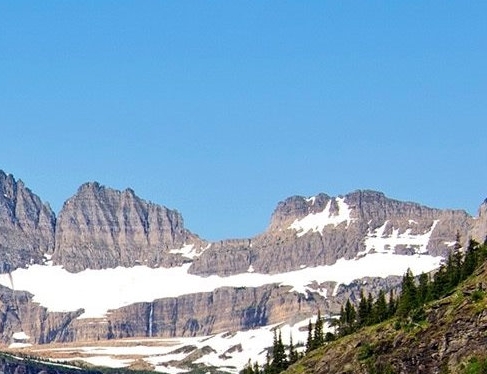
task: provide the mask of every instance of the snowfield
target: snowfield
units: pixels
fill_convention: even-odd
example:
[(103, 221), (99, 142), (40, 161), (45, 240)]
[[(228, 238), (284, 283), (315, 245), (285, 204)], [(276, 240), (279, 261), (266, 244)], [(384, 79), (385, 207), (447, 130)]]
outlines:
[[(297, 236), (300, 237), (311, 231), (321, 233), (326, 226), (331, 225), (335, 227), (344, 222), (347, 222), (347, 228), (353, 220), (351, 216), (352, 209), (345, 203), (344, 198), (337, 197), (335, 200), (338, 206), (338, 211), (335, 215), (331, 213), (331, 204), (333, 199), (329, 200), (323, 211), (310, 214), (300, 219), (296, 219), (289, 227), (289, 229), (297, 230)], [(314, 204), (314, 198), (307, 199)]]
[[(261, 365), (265, 364), (267, 349), (272, 345), (274, 330), (277, 329), (281, 332), (283, 343), (288, 345), (291, 337), (298, 351), (303, 351), (307, 336), (308, 319), (292, 325), (275, 325), (234, 333), (223, 333), (207, 336), (190, 338), (148, 339), (128, 339), (104, 342), (103, 345), (87, 346), (75, 346), (59, 348), (51, 348), (47, 346), (38, 346), (30, 350), (32, 354), (47, 358), (51, 354), (55, 354), (57, 360), (65, 362), (74, 361), (83, 361), (95, 365), (117, 368), (127, 367), (137, 360), (143, 360), (151, 365), (159, 372), (175, 374), (189, 371), (185, 366), (177, 367), (177, 362), (181, 361), (194, 352), (210, 346), (213, 352), (204, 355), (192, 363), (208, 366), (218, 367), (223, 371), (236, 374), (247, 364), (250, 358), (252, 363), (257, 362)], [(311, 321), (316, 321), (316, 315), (310, 317)], [(324, 331), (330, 331), (326, 327)]]
[(386, 277), (390, 275), (403, 275), (409, 267), (415, 274), (431, 271), (439, 267), (442, 258), (421, 254), (410, 256), (393, 254), (390, 250), (380, 253), (369, 253), (362, 257), (352, 260), (339, 259), (335, 264), (327, 266), (308, 267), (294, 271), (272, 275), (251, 272), (225, 277), (216, 276), (203, 277), (187, 273), (190, 264), (171, 268), (151, 268), (144, 266), (135, 266), (131, 268), (120, 267), (100, 270), (87, 270), (77, 273), (71, 273), (59, 266), (32, 265), (25, 269), (17, 269), (10, 274), (0, 274), (0, 284), (16, 290), (24, 290), (34, 294), (34, 301), (39, 303), (50, 311), (74, 311), (84, 307), (85, 313), (78, 318), (95, 318), (104, 317), (109, 309), (114, 309), (138, 302), (150, 302), (156, 299), (202, 292), (210, 292), (221, 287), (256, 287), (268, 284), (278, 284), (292, 287), (291, 291), (305, 293), (313, 290), (308, 286), (313, 282), (335, 281), (339, 284), (348, 284), (357, 279), (368, 276), (373, 277)]

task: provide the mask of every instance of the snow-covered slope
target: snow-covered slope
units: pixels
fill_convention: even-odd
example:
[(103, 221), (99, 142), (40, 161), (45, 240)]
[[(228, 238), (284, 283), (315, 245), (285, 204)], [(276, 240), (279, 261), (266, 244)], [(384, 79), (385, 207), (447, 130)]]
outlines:
[[(463, 211), (442, 210), (390, 199), (378, 192), (360, 190), (337, 198), (322, 194), (311, 197), (294, 196), (278, 204), (267, 230), (253, 238), (235, 239), (209, 243), (184, 228), (180, 213), (139, 199), (132, 190), (116, 191), (92, 182), (81, 187), (75, 196), (68, 200), (56, 222), (54, 245), (40, 253), (24, 253), (13, 262), (6, 257), (0, 277), (0, 318), (5, 321), (0, 339), (5, 344), (13, 343), (19, 347), (37, 343), (99, 341), (126, 338), (173, 338), (190, 340), (164, 342), (165, 350), (155, 352), (147, 361), (159, 368), (172, 366), (188, 352), (201, 350), (193, 361), (238, 370), (249, 358), (264, 357), (265, 347), (272, 343), (271, 327), (277, 324), (283, 329), (294, 329), (298, 320), (307, 321), (319, 310), (325, 314), (335, 314), (347, 297), (358, 298), (357, 285), (373, 293), (380, 287), (394, 288), (408, 268), (416, 274), (435, 270), (451, 249), (458, 233), (464, 241), (474, 232), (476, 236), (486, 235), (480, 222)], [(88, 358), (93, 362), (123, 366), (132, 364), (129, 358), (116, 359), (102, 349), (102, 358)], [(144, 352), (152, 352), (152, 342)], [(6, 242), (15, 242), (16, 236)]]
[[(169, 268), (151, 268), (144, 266), (135, 266), (131, 268), (118, 267), (113, 269), (87, 270), (77, 273), (71, 273), (58, 266), (32, 265), (25, 269), (18, 269), (10, 274), (0, 274), (0, 284), (7, 287), (14, 286), (15, 290), (28, 291), (34, 295), (34, 300), (53, 312), (73, 311), (82, 308), (86, 311), (78, 318), (97, 318), (104, 317), (110, 309), (115, 309), (138, 302), (150, 302), (156, 299), (167, 298), (196, 293), (207, 292), (223, 287), (257, 287), (274, 283), (284, 286), (292, 286), (291, 291), (297, 291), (306, 295), (307, 291), (316, 292), (310, 287), (313, 282), (321, 283), (328, 281), (347, 284), (358, 278), (369, 277), (386, 277), (392, 275), (402, 276), (409, 267), (415, 273), (428, 272), (438, 267), (442, 258), (423, 254), (413, 255), (399, 255), (389, 252), (373, 253), (352, 260), (341, 259), (333, 265), (309, 267), (294, 271), (276, 274), (264, 274), (250, 272), (224, 277), (216, 275), (203, 277), (187, 273), (190, 264)], [(169, 283), (170, 287), (157, 286)]]

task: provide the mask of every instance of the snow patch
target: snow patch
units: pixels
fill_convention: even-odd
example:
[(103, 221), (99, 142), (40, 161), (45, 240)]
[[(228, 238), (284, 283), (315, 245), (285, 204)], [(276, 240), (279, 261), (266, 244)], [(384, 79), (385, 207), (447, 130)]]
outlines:
[(10, 348), (14, 349), (30, 347), (33, 345), (29, 343), (25, 343), (15, 342), (16, 343), (12, 343), (7, 347)]
[(431, 235), (439, 221), (435, 220), (429, 230), (423, 234), (411, 234), (412, 229), (408, 228), (404, 233), (399, 233), (399, 229), (393, 228), (392, 234), (386, 237), (384, 233), (389, 222), (385, 221), (383, 225), (372, 232), (369, 232), (365, 239), (365, 250), (358, 253), (357, 256), (362, 256), (371, 252), (371, 251), (381, 253), (393, 252), (396, 246), (403, 245), (409, 248), (415, 248), (415, 253), (427, 253), (427, 247)]
[[(335, 227), (344, 222), (347, 222), (347, 228), (353, 220), (351, 216), (352, 209), (345, 203), (344, 198), (338, 197), (334, 199), (330, 199), (322, 212), (309, 214), (301, 219), (296, 219), (288, 228), (297, 231), (297, 236), (300, 237), (311, 231), (321, 233), (326, 226), (331, 225)], [(335, 200), (338, 206), (338, 210), (335, 214), (330, 212), (332, 200)]]
[(13, 339), (16, 340), (26, 340), (30, 339), (30, 335), (29, 337), (25, 332), (21, 331), (22, 332), (15, 332), (12, 336)]
[(191, 259), (193, 259), (198, 256), (202, 254), (201, 253), (197, 253), (194, 245), (192, 244), (184, 244), (182, 248), (176, 249), (171, 249), (168, 253), (175, 254), (180, 254), (184, 257)]
[[(209, 345), (214, 351), (197, 359), (192, 363), (216, 367), (222, 372), (237, 374), (251, 360), (252, 364), (257, 361), (261, 367), (266, 361), (266, 355), (273, 342), (274, 330), (278, 329), (281, 333), (283, 343), (288, 346), (292, 337), (294, 346), (299, 353), (304, 351), (308, 333), (307, 328), (309, 320), (315, 321), (318, 316), (314, 315), (295, 324), (275, 324), (249, 330), (232, 333), (226, 332), (208, 336), (197, 337), (138, 340), (122, 340), (125, 344), (132, 342), (132, 346), (116, 346), (114, 341), (114, 346), (103, 346), (60, 348), (51, 349), (42, 347), (41, 351), (55, 351), (59, 361), (82, 360), (92, 364), (117, 368), (128, 366), (133, 360), (126, 357), (137, 356), (155, 367), (155, 371), (175, 374), (188, 372), (189, 368), (172, 366), (173, 362), (185, 360), (196, 351)], [(324, 332), (334, 330), (325, 322)], [(187, 347), (195, 347), (189, 351)]]
[(316, 200), (316, 196), (312, 196), (314, 197), (310, 197), (304, 200), (307, 202), (312, 204), (310, 205), (314, 205)]
[[(7, 287), (12, 285), (10, 275), (15, 281), (16, 289), (28, 291), (34, 295), (33, 300), (52, 311), (74, 311), (84, 307), (85, 313), (78, 318), (103, 318), (109, 309), (115, 309), (138, 302), (151, 302), (155, 299), (173, 297), (202, 292), (209, 292), (222, 287), (257, 287), (269, 284), (278, 284), (284, 286), (290, 286), (291, 290), (307, 295), (310, 286), (315, 282), (319, 284), (329, 280), (342, 284), (348, 284), (354, 280), (368, 276), (373, 277), (386, 277), (390, 275), (403, 275), (409, 267), (414, 274), (431, 271), (439, 267), (442, 258), (424, 254), (411, 256), (394, 254), (390, 251), (375, 252), (358, 259), (346, 260), (341, 258), (333, 265), (310, 267), (284, 273), (266, 274), (248, 272), (225, 277), (214, 275), (203, 277), (188, 273), (189, 263), (178, 267), (168, 268), (152, 268), (141, 265), (130, 268), (121, 267), (99, 270), (87, 270), (71, 274), (60, 266), (32, 265), (26, 269), (20, 268), (9, 274), (0, 274), (0, 284)], [(154, 287), (155, 284), (167, 284), (169, 279), (172, 287)]]
[(52, 266), (53, 264), (52, 258), (52, 254), (45, 253), (43, 257), (44, 257), (44, 264), (47, 266)]

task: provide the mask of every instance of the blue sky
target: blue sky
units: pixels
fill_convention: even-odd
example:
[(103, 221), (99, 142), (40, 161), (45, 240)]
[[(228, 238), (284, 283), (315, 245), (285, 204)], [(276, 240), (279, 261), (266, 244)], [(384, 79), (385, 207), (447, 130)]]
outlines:
[(187, 228), (207, 239), (253, 236), (265, 230), (276, 203), (292, 195), (310, 196), (322, 192), (335, 196), (359, 189), (378, 189), (393, 198), (417, 202), (439, 208), (463, 208), (473, 215), (487, 194), (487, 36), (487, 3), (458, 1), (136, 1), (0, 1), (0, 169), (21, 179), (57, 212), (82, 183), (95, 180), (114, 189), (133, 188), (140, 197), (182, 212)]

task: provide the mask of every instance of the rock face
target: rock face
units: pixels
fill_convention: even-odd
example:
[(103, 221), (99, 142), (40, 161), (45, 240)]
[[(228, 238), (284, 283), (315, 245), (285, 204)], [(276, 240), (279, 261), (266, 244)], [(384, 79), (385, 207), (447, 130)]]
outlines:
[(392, 250), (401, 254), (426, 253), (433, 255), (446, 255), (455, 241), (457, 232), (464, 241), (469, 238), (474, 227), (478, 227), (476, 237), (487, 230), (485, 219), (477, 221), (462, 210), (442, 210), (430, 208), (413, 203), (399, 201), (387, 198), (384, 194), (373, 191), (357, 191), (342, 197), (334, 198), (321, 194), (312, 198), (292, 197), (278, 204), (267, 231), (251, 240), (225, 241), (213, 245), (192, 263), (190, 270), (193, 274), (208, 275), (216, 273), (220, 275), (238, 274), (252, 266), (255, 272), (274, 273), (296, 270), (301, 267), (334, 264), (339, 258), (352, 259), (358, 255), (376, 251)]
[(67, 328), (77, 317), (83, 313), (83, 310), (63, 313), (56, 313), (48, 312), (46, 308), (41, 306), (37, 303), (33, 302), (33, 296), (27, 292), (23, 291), (16, 291), (0, 285), (0, 322), (0, 342), (7, 344), (12, 343), (12, 338), (15, 333), (25, 332), (29, 339), (29, 343), (35, 343), (40, 344), (58, 341), (65, 341), (67, 338)]
[[(189, 273), (205, 277), (217, 275), (221, 277), (252, 272), (271, 274), (336, 263), (339, 259), (354, 259), (376, 252), (417, 255), (425, 254), (446, 256), (455, 244), (457, 234), (464, 242), (472, 237), (482, 242), (487, 233), (487, 201), (482, 204), (477, 219), (460, 210), (439, 210), (413, 203), (394, 200), (376, 191), (356, 191), (341, 197), (333, 197), (323, 194), (310, 198), (295, 196), (279, 203), (272, 216), (268, 229), (256, 237), (208, 243), (186, 229), (179, 212), (139, 199), (132, 190), (119, 191), (104, 187), (95, 182), (82, 185), (74, 196), (65, 203), (58, 217), (20, 182), (0, 171), (0, 269), (5, 273), (32, 263), (43, 264), (44, 254), (52, 254), (53, 264), (62, 266), (70, 272), (140, 265), (152, 267), (171, 267), (190, 262)], [(305, 295), (289, 291), (289, 287), (270, 285), (253, 288), (220, 288), (211, 292), (199, 293), (129, 305), (112, 311), (104, 319), (76, 319), (83, 312), (52, 313), (32, 301), (32, 294), (0, 288), (0, 341), (9, 342), (14, 332), (24, 331), (32, 337), (31, 343), (39, 343), (152, 336), (164, 337), (201, 335), (231, 330), (240, 330), (268, 324), (305, 318), (315, 313), (318, 305), (326, 313), (336, 313), (347, 298), (356, 299), (363, 284), (360, 280), (350, 285), (337, 287), (333, 282), (308, 285), (317, 291)], [(368, 279), (368, 290), (374, 294), (380, 287), (395, 288), (399, 279)], [(183, 249), (191, 245), (191, 255)]]
[(487, 198), (481, 205), (478, 211), (478, 217), (474, 223), (474, 227), (472, 231), (472, 237), (480, 243), (487, 241)]
[(7, 175), (0, 170), (0, 272), (5, 273), (32, 263), (42, 264), (44, 260), (44, 253), (52, 254), (54, 250), (54, 244), (55, 216), (50, 207), (42, 202), (39, 197), (32, 193), (29, 189), (25, 187), (22, 181), (16, 181), (12, 175)]
[(295, 321), (301, 320), (314, 313), (320, 300), (294, 292), (289, 292), (290, 288), (276, 285), (268, 285), (261, 287), (221, 288), (211, 292), (186, 295), (174, 298), (160, 299), (145, 303), (137, 303), (110, 312), (106, 318), (89, 320), (79, 319), (73, 322), (67, 330), (68, 341), (88, 341), (92, 340), (134, 337), (173, 337), (207, 335), (227, 331), (238, 331), (280, 322), (284, 320)]
[(118, 266), (129, 267), (140, 264), (152, 267), (181, 265), (184, 260), (180, 255), (171, 254), (169, 250), (181, 248), (185, 244), (202, 242), (197, 237), (184, 228), (182, 217), (178, 212), (155, 204), (149, 203), (137, 197), (132, 190), (128, 189), (122, 192), (107, 188), (96, 183), (88, 183), (81, 186), (76, 194), (65, 203), (58, 217), (56, 228), (56, 243), (53, 262), (61, 265), (71, 272), (76, 272), (86, 269), (114, 268)]

